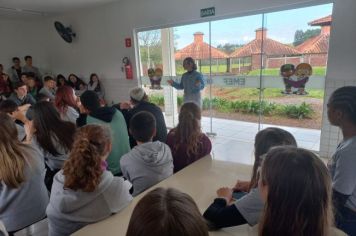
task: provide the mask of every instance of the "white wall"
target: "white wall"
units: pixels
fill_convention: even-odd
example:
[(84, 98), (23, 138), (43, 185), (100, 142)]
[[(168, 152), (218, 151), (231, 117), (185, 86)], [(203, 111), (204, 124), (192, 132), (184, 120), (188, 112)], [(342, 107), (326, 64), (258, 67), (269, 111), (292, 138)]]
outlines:
[[(134, 47), (130, 48), (124, 48), (124, 38), (129, 37), (134, 38), (134, 30), (142, 28), (169, 26), (200, 21), (200, 9), (205, 7), (216, 6), (216, 17), (211, 19), (251, 14), (264, 11), (279, 10), (282, 8), (293, 8), (312, 4), (307, 1), (277, 0), (270, 1), (252, 0), (248, 1), (240, 0), (197, 0), (193, 1), (187, 0), (174, 1), (162, 0), (122, 0), (115, 3), (93, 9), (71, 13), (50, 19), (48, 22), (50, 37), (53, 45), (49, 50), (50, 54), (55, 56), (51, 57), (50, 63), (55, 71), (67, 74), (73, 72), (78, 72), (80, 76), (88, 77), (91, 72), (96, 71), (103, 79), (107, 89), (107, 97), (109, 101), (116, 101), (127, 99), (129, 89), (138, 84), (137, 80), (129, 81), (123, 79), (124, 75), (121, 71), (121, 61), (124, 56), (129, 56), (134, 64), (135, 62), (135, 54)], [(66, 24), (71, 26), (78, 36), (77, 41), (69, 45), (59, 38), (52, 25), (54, 20), (59, 20)], [(313, 4), (329, 2), (329, 1), (316, 0)]]
[[(37, 33), (45, 32), (46, 40), (51, 43), (47, 48), (48, 62), (54, 72), (67, 74), (73, 72), (77, 73), (86, 79), (91, 72), (97, 72), (104, 80), (108, 101), (119, 101), (128, 98), (129, 89), (138, 84), (136, 80), (129, 81), (124, 79), (124, 75), (121, 71), (121, 61), (124, 56), (129, 56), (135, 64), (135, 53), (134, 48), (124, 48), (124, 38), (129, 37), (133, 38), (135, 29), (169, 26), (197, 22), (201, 21), (200, 16), (200, 8), (215, 6), (216, 10), (216, 16), (210, 20), (258, 13), (275, 11), (331, 2), (330, 0), (250, 0), (193, 0), (119, 0), (121, 1), (92, 9), (69, 13), (58, 17), (53, 17), (44, 21), (43, 31)], [(348, 84), (356, 84), (356, 50), (356, 0), (334, 0), (333, 25), (331, 34), (326, 89), (326, 99), (335, 88)], [(337, 129), (329, 126), (324, 114), (321, 145), (321, 155), (330, 156), (341, 136)], [(53, 26), (53, 20), (59, 20), (67, 25), (71, 25), (78, 36), (77, 40), (72, 44), (65, 43), (56, 33)], [(33, 48), (34, 50), (29, 53), (36, 56), (41, 46), (32, 42), (29, 47), (27, 42), (24, 49)], [(7, 42), (11, 42), (16, 35), (16, 31), (8, 29), (12, 33)], [(42, 53), (39, 58), (46, 58), (46, 53)], [(23, 47), (16, 51), (23, 53)], [(3, 36), (3, 30), (0, 24), (0, 31)], [(40, 40), (37, 35), (33, 39)], [(20, 43), (19, 39), (14, 40)]]
[(13, 19), (1, 18), (0, 21), (0, 63), (4, 65), (5, 71), (6, 73), (12, 64), (12, 57), (16, 56), (20, 58), (24, 66), (24, 61), (23, 57), (26, 55), (31, 55), (33, 58), (33, 64), (38, 67), (44, 72), (48, 72), (49, 64), (48, 55), (46, 50), (47, 46), (47, 34), (44, 22), (38, 19), (17, 20)]

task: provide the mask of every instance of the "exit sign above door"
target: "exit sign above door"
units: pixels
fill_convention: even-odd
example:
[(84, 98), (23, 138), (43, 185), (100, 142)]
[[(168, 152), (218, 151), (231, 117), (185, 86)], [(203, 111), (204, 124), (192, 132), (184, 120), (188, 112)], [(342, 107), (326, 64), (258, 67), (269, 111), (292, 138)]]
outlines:
[(205, 17), (214, 16), (215, 14), (215, 7), (211, 7), (209, 8), (205, 8), (200, 10), (200, 15), (201, 17)]

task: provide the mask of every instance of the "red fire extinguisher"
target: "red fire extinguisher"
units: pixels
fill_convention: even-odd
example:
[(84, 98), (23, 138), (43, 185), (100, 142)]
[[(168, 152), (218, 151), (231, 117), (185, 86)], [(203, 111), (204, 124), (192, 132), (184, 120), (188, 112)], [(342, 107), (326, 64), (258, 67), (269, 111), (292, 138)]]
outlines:
[(123, 67), (125, 72), (126, 78), (127, 79), (133, 79), (133, 72), (131, 63), (128, 57), (124, 57), (122, 61), (123, 63)]

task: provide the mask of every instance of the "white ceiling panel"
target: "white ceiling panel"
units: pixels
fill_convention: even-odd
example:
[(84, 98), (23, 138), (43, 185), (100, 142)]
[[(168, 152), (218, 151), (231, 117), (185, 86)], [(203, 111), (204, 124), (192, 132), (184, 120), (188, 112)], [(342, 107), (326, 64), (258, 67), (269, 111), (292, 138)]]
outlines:
[(11, 17), (37, 16), (48, 16), (72, 11), (87, 8), (93, 7), (113, 2), (120, 0), (0, 0), (0, 16)]

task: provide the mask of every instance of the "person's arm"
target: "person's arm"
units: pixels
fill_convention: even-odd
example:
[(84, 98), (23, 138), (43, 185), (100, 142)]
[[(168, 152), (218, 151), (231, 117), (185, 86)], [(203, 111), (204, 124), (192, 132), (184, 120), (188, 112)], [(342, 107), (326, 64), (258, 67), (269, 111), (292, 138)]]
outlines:
[(350, 196), (351, 195), (346, 195), (339, 192), (333, 189), (332, 199), (334, 208), (334, 214), (337, 214), (340, 208), (341, 210), (344, 207), (347, 200)]
[(197, 93), (201, 90), (204, 89), (205, 85), (204, 81), (203, 76), (201, 73), (198, 73), (198, 75), (195, 81), (195, 86), (192, 91), (193, 93)]
[(176, 88), (176, 89), (180, 90), (184, 89), (183, 81), (184, 79), (184, 75), (183, 75), (180, 81), (180, 83), (178, 83), (172, 80), (169, 80), (172, 82), (170, 82), (172, 87)]
[(229, 205), (228, 207), (226, 200), (222, 198), (216, 198), (214, 201), (203, 214), (204, 218), (208, 220), (209, 222), (209, 227), (212, 228), (219, 228), (235, 226), (240, 225), (248, 223), (247, 222), (238, 210), (235, 205)]

